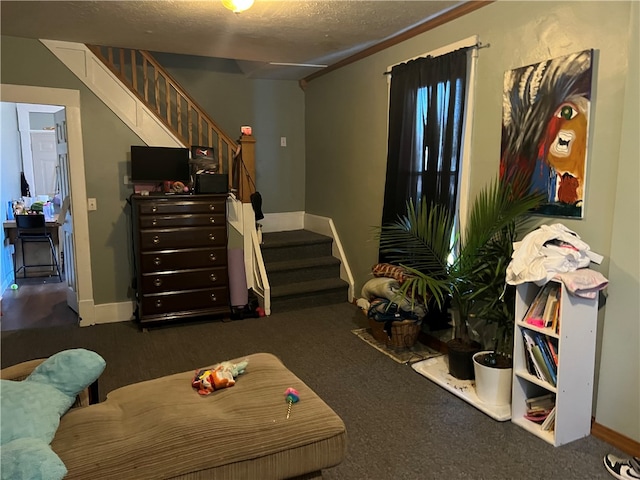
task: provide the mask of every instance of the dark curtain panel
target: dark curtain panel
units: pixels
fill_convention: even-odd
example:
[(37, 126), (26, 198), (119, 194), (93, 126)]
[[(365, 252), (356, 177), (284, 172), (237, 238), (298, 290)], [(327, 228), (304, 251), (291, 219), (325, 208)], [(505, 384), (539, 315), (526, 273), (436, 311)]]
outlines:
[(442, 56), (421, 58), (393, 67), (390, 91), (388, 153), (386, 180), (382, 224), (394, 223), (398, 217), (406, 212), (406, 203), (410, 198), (416, 203), (424, 196), (430, 201), (447, 205), (451, 210), (456, 208), (459, 166), (460, 162), (464, 108), (468, 47)]

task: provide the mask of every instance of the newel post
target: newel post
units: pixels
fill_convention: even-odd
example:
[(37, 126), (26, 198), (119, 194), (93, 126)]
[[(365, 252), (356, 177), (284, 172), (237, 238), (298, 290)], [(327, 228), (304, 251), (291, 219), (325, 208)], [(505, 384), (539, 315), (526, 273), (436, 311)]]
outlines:
[(239, 185), (238, 198), (244, 203), (250, 203), (250, 196), (256, 189), (255, 158), (255, 147), (256, 139), (251, 135), (242, 135), (240, 139), (242, 159), (244, 166), (240, 166)]

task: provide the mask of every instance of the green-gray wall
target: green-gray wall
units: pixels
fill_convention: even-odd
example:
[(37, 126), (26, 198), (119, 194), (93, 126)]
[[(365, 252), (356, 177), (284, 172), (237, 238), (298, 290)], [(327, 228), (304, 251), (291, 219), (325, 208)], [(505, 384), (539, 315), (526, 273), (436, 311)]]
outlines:
[[(224, 71), (225, 64), (200, 57), (160, 54), (155, 54), (156, 58), (200, 106), (233, 138), (240, 137), (240, 126), (251, 125), (256, 142), (256, 166), (257, 188), (263, 198), (263, 213), (272, 213), (304, 211), (305, 187), (304, 182), (305, 164), (304, 94), (296, 81), (251, 80), (238, 73)], [(280, 147), (280, 137), (286, 137), (287, 147)]]
[[(636, 440), (640, 440), (640, 388), (638, 332), (639, 328), (638, 201), (638, 51), (637, 2), (531, 2), (495, 2), (461, 18), (311, 81), (306, 89), (306, 212), (332, 218), (340, 235), (356, 281), (356, 293), (370, 276), (371, 267), (377, 260), (377, 245), (372, 236), (372, 227), (380, 224), (386, 168), (388, 85), (383, 72), (392, 65), (477, 34), (481, 42), (491, 46), (478, 52), (471, 150), (471, 198), (486, 181), (497, 174), (500, 152), (503, 74), (507, 70), (586, 49), (595, 49), (594, 75), (584, 220), (544, 219), (550, 223), (561, 222), (577, 232), (595, 251), (606, 257), (599, 270), (610, 277), (612, 298), (616, 298), (615, 316), (608, 314), (609, 306), (600, 310), (599, 359), (603, 358), (600, 376), (610, 393), (601, 393), (597, 407), (597, 421)], [(612, 241), (623, 250), (613, 254)], [(618, 287), (623, 294), (613, 294)]]
[[(87, 196), (97, 199), (98, 210), (89, 214), (89, 224), (92, 279), (94, 287), (93, 297), (96, 305), (130, 301), (132, 297), (130, 286), (133, 274), (131, 251), (131, 232), (127, 200), (132, 188), (123, 184), (123, 178), (128, 172), (130, 145), (144, 145), (141, 139), (108, 108), (45, 47), (37, 40), (1, 36), (1, 83), (53, 87), (79, 90), (81, 97), (81, 117), (85, 164)], [(304, 94), (295, 81), (247, 80), (243, 75), (212, 71), (204, 58), (202, 71), (192, 64), (193, 56), (185, 62), (174, 61), (168, 70), (217, 122), (231, 135), (239, 134), (241, 125), (251, 125), (257, 142), (256, 167), (257, 187), (263, 198), (264, 213), (304, 211)], [(287, 137), (287, 147), (280, 147), (281, 136)]]

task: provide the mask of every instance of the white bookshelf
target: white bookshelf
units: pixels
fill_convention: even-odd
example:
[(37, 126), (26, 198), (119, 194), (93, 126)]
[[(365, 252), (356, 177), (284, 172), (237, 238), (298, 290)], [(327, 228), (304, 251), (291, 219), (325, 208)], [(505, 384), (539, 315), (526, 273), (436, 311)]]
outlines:
[[(525, 323), (523, 318), (530, 304), (541, 287), (531, 283), (518, 285), (515, 306), (516, 317), (514, 337), (512, 400), (512, 422), (555, 446), (562, 445), (590, 434), (591, 422), (596, 340), (598, 300), (581, 298), (570, 294), (559, 281), (561, 288), (559, 319), (559, 333), (554, 332), (551, 328), (541, 328)], [(526, 329), (544, 334), (558, 339), (558, 362), (556, 387), (528, 372), (526, 362), (526, 352), (521, 329)], [(545, 394), (551, 392), (556, 395), (556, 412), (555, 429), (551, 431), (543, 431), (539, 425), (525, 418), (526, 410), (525, 399)]]

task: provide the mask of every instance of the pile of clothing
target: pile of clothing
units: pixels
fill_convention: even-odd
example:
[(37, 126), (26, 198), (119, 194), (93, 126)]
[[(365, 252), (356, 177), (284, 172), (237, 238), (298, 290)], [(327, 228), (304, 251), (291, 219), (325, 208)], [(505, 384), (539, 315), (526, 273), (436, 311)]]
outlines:
[(532, 282), (539, 286), (544, 285), (552, 279), (561, 280), (570, 294), (586, 298), (595, 298), (598, 292), (608, 286), (608, 281), (601, 273), (589, 268), (591, 262), (598, 264), (603, 260), (602, 256), (592, 251), (587, 243), (581, 240), (580, 235), (559, 223), (550, 225), (543, 225), (527, 235), (519, 242), (514, 243), (514, 251), (506, 272), (506, 283), (516, 285), (527, 282)]
[(371, 319), (385, 324), (385, 331), (390, 337), (392, 324), (395, 321), (412, 320), (419, 324), (421, 323), (426, 314), (427, 310), (423, 299), (413, 299), (401, 294), (401, 284), (412, 275), (403, 267), (386, 263), (381, 263), (373, 266), (372, 270), (373, 278), (367, 281), (362, 288), (360, 297), (356, 303), (365, 313)]

